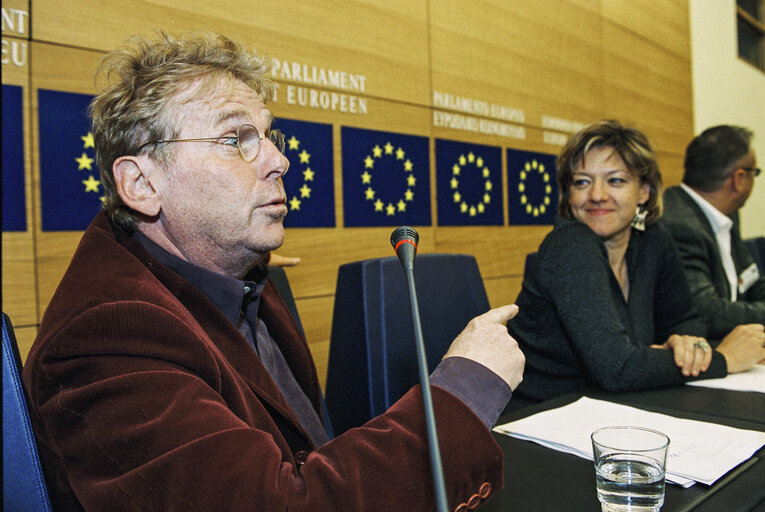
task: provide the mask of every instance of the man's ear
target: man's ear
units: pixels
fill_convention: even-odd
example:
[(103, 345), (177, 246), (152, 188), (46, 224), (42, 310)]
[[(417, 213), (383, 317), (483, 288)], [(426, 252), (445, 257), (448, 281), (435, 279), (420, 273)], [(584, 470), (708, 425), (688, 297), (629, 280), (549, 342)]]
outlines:
[(136, 156), (122, 156), (114, 161), (112, 169), (117, 192), (126, 205), (132, 209), (149, 217), (153, 217), (159, 214), (161, 202), (157, 191), (150, 181), (147, 175), (156, 170), (156, 165), (146, 157)]
[(744, 169), (736, 169), (731, 176), (731, 185), (733, 189), (736, 193), (739, 193), (746, 188), (746, 183), (748, 171)]

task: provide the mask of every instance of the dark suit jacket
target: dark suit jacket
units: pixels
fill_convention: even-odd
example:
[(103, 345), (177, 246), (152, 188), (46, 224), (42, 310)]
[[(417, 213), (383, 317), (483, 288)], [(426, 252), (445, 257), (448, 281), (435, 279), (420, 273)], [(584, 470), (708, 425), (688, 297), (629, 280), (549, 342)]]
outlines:
[[(743, 295), (739, 294), (737, 302), (730, 302), (730, 287), (721, 259), (715, 235), (702, 210), (689, 195), (679, 186), (668, 187), (664, 194), (664, 212), (662, 221), (673, 237), (679, 249), (696, 307), (709, 326), (709, 335), (713, 338), (721, 338), (728, 334), (736, 325), (748, 323), (765, 323), (765, 276), (761, 276)], [(751, 255), (741, 239), (736, 215), (731, 233), (731, 244), (732, 256), (738, 276), (754, 262)]]
[[(233, 324), (197, 288), (152, 258), (136, 240), (111, 225), (101, 213), (85, 233), (69, 267), (46, 312), (24, 369), (24, 381), (31, 398), (31, 413), (55, 510), (230, 511), (265, 510), (316, 511), (433, 510), (434, 503), (420, 389), (413, 389), (383, 415), (315, 449), (266, 370)], [(502, 487), (503, 456), (491, 433), (466, 405), (440, 388), (432, 388), (445, 471), (447, 495), (452, 507), (480, 495), (482, 500)], [(308, 345), (270, 281), (263, 292), (260, 313), (302, 388), (319, 412), (320, 389)]]

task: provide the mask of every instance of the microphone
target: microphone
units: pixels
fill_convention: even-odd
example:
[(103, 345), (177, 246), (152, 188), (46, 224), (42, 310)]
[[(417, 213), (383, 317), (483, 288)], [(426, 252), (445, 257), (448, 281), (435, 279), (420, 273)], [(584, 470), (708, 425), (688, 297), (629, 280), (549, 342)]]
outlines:
[(447, 512), (447, 504), (443, 471), (435, 421), (427, 364), (414, 279), (413, 265), (419, 239), (419, 235), (415, 229), (407, 226), (402, 226), (394, 230), (391, 235), (391, 243), (404, 268), (407, 278), (417, 353), (419, 377), (421, 385), (432, 472), (434, 484), (434, 492), (437, 512)]
[(417, 245), (419, 240), (419, 235), (415, 229), (407, 226), (402, 226), (394, 230), (391, 235), (391, 243), (405, 270), (413, 270), (413, 264), (417, 249)]

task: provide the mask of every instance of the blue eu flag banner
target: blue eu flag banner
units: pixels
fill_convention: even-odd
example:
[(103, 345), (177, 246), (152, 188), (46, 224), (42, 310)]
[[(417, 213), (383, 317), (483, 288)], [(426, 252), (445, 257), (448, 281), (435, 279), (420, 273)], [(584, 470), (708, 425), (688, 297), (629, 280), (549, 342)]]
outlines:
[(554, 217), (557, 212), (558, 200), (558, 191), (556, 177), (555, 156), (548, 154), (507, 149), (509, 220), (509, 225), (540, 225), (553, 224)]
[(290, 169), (283, 178), (287, 199), (288, 214), (284, 221), (284, 227), (335, 227), (334, 186), (333, 145), (332, 125), (282, 119), (274, 121), (273, 127), (281, 130), (285, 137), (285, 154), (290, 162)]
[(25, 173), (23, 139), (24, 141), (22, 99), (23, 90), (21, 86), (2, 85), (2, 231), (26, 231)]
[(40, 89), (38, 93), (40, 173), (42, 224), (43, 231), (76, 231), (85, 229), (102, 206), (103, 189), (101, 185), (99, 171), (95, 161), (94, 143), (86, 110), (93, 96), (88, 95)]
[(476, 225), (503, 225), (501, 148), (446, 140), (436, 139), (436, 190), (438, 214), (438, 225), (443, 226)]
[(393, 226), (404, 225), (427, 226), (431, 225), (430, 181), (429, 162), (429, 139), (425, 137), (362, 129), (342, 127), (343, 195), (345, 226), (351, 227), (368, 226)]

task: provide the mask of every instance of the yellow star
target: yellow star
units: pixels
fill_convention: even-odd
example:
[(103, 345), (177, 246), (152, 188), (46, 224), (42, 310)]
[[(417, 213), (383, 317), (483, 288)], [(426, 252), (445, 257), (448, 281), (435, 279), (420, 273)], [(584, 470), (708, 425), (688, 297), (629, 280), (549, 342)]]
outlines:
[(378, 200), (374, 203), (375, 211), (383, 211), (383, 209), (384, 205), (380, 199), (376, 199)]
[(457, 203), (461, 201), (461, 195), (459, 191), (456, 191), (453, 196), (453, 199), (455, 203)]
[(456, 164), (455, 164), (452, 169), (453, 171), (453, 175), (460, 175), (460, 166)]
[(544, 164), (540, 164), (538, 170), (540, 174), (543, 174), (545, 170)]
[(392, 203), (388, 203), (388, 204), (386, 207), (386, 215), (391, 216), (395, 215), (395, 208)]
[(489, 180), (488, 179), (485, 183), (485, 189), (486, 191), (490, 191), (493, 189), (493, 185), (491, 181)]
[(545, 190), (546, 194), (550, 194), (551, 192), (551, 187), (548, 183), (548, 185), (546, 185)]
[(470, 206), (469, 211), (469, 216), (473, 217), (477, 214), (475, 206)]
[(535, 160), (533, 160), (532, 163), (532, 167), (533, 169), (537, 169), (538, 165), (538, 162)]
[(524, 167), (527, 172), (531, 170), (531, 164), (528, 162), (526, 162)]
[(385, 154), (393, 154), (393, 146), (389, 143), (391, 142), (387, 142), (385, 146), (384, 145)]
[(293, 197), (290, 201), (290, 209), (294, 211), (295, 210), (300, 210), (301, 201), (295, 196), (293, 196)]
[(527, 176), (526, 172), (525, 171), (521, 171), (519, 174), (520, 180), (525, 181)]
[(530, 213), (529, 214), (532, 212), (532, 208), (531, 204), (526, 204), (526, 213)]
[(407, 185), (411, 187), (415, 186), (416, 182), (416, 180), (415, 176), (411, 175), (408, 175), (407, 178)]
[(287, 141), (290, 150), (298, 150), (298, 149), (300, 142), (294, 135)]
[(405, 204), (404, 200), (399, 200), (399, 201), (397, 204), (397, 208), (399, 212), (405, 212), (406, 208), (406, 202)]
[(475, 161), (475, 156), (471, 151), (468, 155), (468, 160), (471, 164), (472, 163)]
[(372, 157), (368, 156), (364, 159), (365, 168), (369, 169), (373, 168), (374, 164), (374, 161)]
[(483, 167), (483, 161), (482, 157), (479, 156), (476, 160), (476, 166), (479, 168)]
[(414, 193), (409, 189), (407, 189), (405, 193), (405, 199), (408, 201), (412, 201), (413, 199)]
[(368, 187), (365, 192), (366, 199), (369, 200), (373, 200), (375, 195), (375, 191), (370, 187)]
[(98, 192), (98, 187), (101, 182), (94, 179), (93, 175), (90, 175), (88, 179), (81, 182), (85, 185), (85, 192)]
[(83, 152), (81, 156), (75, 160), (78, 164), (78, 170), (84, 170), (82, 169), (92, 170), (92, 166), (94, 159), (88, 157), (86, 153)]
[(301, 198), (310, 198), (311, 190), (306, 184), (302, 184), (304, 185), (299, 189), (301, 193)]
[(551, 204), (549, 203), (551, 202), (549, 197), (547, 196), (545, 196), (544, 200), (544, 204), (547, 205)]
[(299, 155), (300, 163), (309, 163), (310, 158), (310, 154), (304, 149)]
[(479, 203), (477, 206), (478, 213), (484, 213), (485, 209), (485, 207), (483, 203)]
[(543, 181), (545, 182), (549, 182), (550, 178), (549, 174), (544, 174), (543, 177)]
[(404, 164), (404, 170), (410, 172), (412, 171), (413, 167), (413, 166), (412, 162), (408, 159), (407, 159)]
[(87, 136), (82, 136), (81, 139), (83, 140), (84, 144), (83, 148), (94, 148), (94, 138), (92, 132), (88, 132)]
[(491, 200), (491, 196), (487, 193), (483, 195), (483, 201), (485, 204), (489, 204)]
[(539, 212), (538, 208), (534, 207), (533, 210), (533, 215), (534, 217), (538, 217), (539, 216)]
[(527, 204), (527, 198), (525, 194), (522, 194), (520, 198), (521, 205), (522, 204)]
[(361, 175), (362, 180), (362, 184), (370, 184), (372, 176), (366, 171)]
[(459, 181), (456, 179), (458, 178), (452, 178), (450, 182), (451, 188), (453, 189), (457, 189), (459, 186)]
[(105, 202), (105, 196), (101, 196), (100, 198), (99, 196), (99, 199), (103, 205)]
[(463, 213), (467, 212), (468, 208), (467, 204), (464, 202), (462, 202), (460, 206), (460, 210), (462, 214)]
[(308, 167), (303, 171), (304, 181), (313, 181), (314, 176), (315, 172), (310, 169), (310, 167)]
[(518, 191), (520, 192), (524, 192), (525, 190), (525, 184), (523, 183), (519, 183), (518, 186)]
[(461, 166), (465, 166), (467, 162), (467, 161), (464, 155), (460, 155), (460, 156), (458, 159), (459, 165)]
[(381, 149), (379, 145), (376, 145), (373, 149), (373, 156), (377, 158), (381, 157), (382, 155), (382, 147)]
[(488, 168), (484, 168), (482, 173), (484, 178), (488, 178), (490, 174), (490, 170)]
[(405, 155), (405, 153), (403, 149), (399, 147), (396, 151), (396, 159), (399, 160), (403, 160)]
[(540, 213), (543, 214), (546, 212), (546, 208), (545, 205), (540, 205), (539, 208)]

